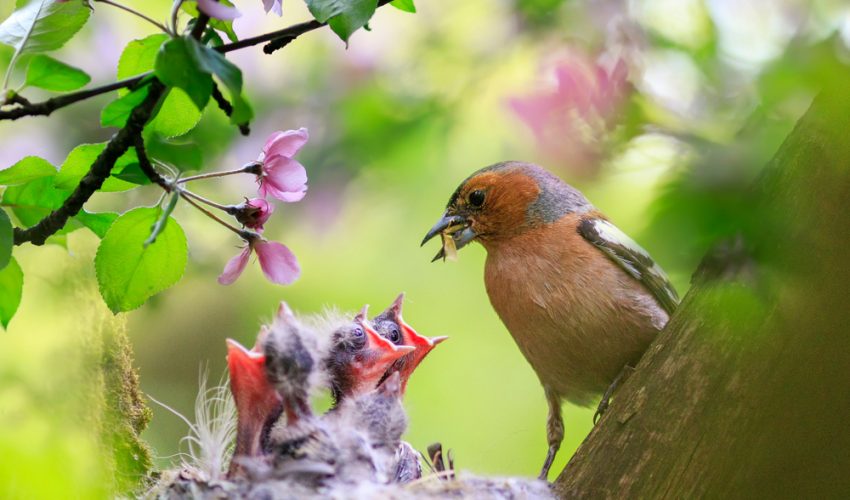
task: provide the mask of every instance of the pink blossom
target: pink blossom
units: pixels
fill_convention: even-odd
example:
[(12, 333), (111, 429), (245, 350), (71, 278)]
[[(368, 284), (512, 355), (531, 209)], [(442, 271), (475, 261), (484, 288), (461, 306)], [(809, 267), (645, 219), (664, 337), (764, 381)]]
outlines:
[(261, 172), (258, 177), (260, 197), (271, 196), (285, 202), (293, 202), (301, 200), (305, 196), (307, 189), (307, 178), (306, 169), (298, 162), (292, 158), (306, 143), (309, 137), (307, 129), (301, 129), (275, 132), (268, 138), (257, 161), (261, 164)]
[(593, 175), (598, 167), (604, 139), (625, 99), (627, 91), (625, 63), (619, 61), (610, 73), (583, 54), (572, 54), (555, 66), (556, 87), (527, 96), (511, 98), (508, 102), (509, 107), (531, 130), (540, 149), (551, 160), (566, 166), (579, 175)]
[(274, 206), (261, 198), (254, 198), (232, 208), (234, 217), (244, 226), (262, 232), (264, 229), (265, 222), (267, 222), (274, 210)]
[(282, 16), (282, 0), (263, 0), (263, 2), (266, 13), (272, 11), (278, 15), (278, 16)]
[(258, 241), (255, 246), (261, 268), (268, 280), (274, 283), (285, 285), (291, 284), (300, 276), (300, 267), (294, 254), (284, 245), (278, 242)]
[(238, 254), (228, 261), (222, 273), (218, 278), (218, 282), (223, 285), (228, 285), (233, 283), (241, 274), (247, 265), (252, 248), (249, 244)]
[(214, 0), (197, 0), (197, 4), (200, 11), (206, 14), (212, 18), (223, 20), (232, 20), (241, 16), (241, 13), (234, 7), (229, 6)]
[(240, 253), (229, 260), (217, 281), (223, 285), (228, 285), (234, 282), (241, 274), (247, 265), (251, 252), (255, 250), (262, 270), (268, 280), (276, 284), (287, 285), (292, 283), (300, 276), (300, 267), (294, 254), (283, 244), (276, 242), (269, 242), (256, 235), (248, 239), (248, 244)]

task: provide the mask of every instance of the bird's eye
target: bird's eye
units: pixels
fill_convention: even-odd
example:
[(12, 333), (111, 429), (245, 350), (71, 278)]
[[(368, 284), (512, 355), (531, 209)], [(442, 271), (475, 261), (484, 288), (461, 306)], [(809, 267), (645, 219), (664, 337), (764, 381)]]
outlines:
[(398, 344), (401, 339), (401, 335), (398, 329), (394, 327), (390, 330), (389, 337), (389, 338), (394, 344)]
[(364, 336), (364, 331), (362, 328), (358, 327), (356, 327), (353, 331), (353, 335), (355, 338), (359, 338)]
[(482, 190), (476, 190), (469, 194), (468, 200), (470, 205), (477, 208), (483, 206), (485, 199), (485, 192)]

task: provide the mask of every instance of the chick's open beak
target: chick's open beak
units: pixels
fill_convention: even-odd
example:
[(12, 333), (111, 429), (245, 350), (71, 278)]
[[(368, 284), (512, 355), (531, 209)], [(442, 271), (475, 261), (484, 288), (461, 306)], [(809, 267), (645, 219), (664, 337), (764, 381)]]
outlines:
[(267, 379), (264, 371), (265, 355), (255, 350), (249, 350), (233, 339), (227, 339), (227, 360), (230, 376), (230, 386), (238, 411), (236, 455), (257, 455), (259, 451), (259, 439), (262, 426), (280, 403), (280, 398)]
[[(438, 222), (427, 233), (420, 246), (422, 246), (437, 235), (441, 233), (450, 234), (454, 242), (455, 249), (459, 249), (471, 242), (478, 234), (469, 227), (470, 223), (469, 219), (464, 216), (456, 214), (449, 214), (447, 210)], [(441, 249), (432, 261), (436, 260), (445, 256), (445, 248)]]
[(388, 364), (414, 350), (414, 346), (397, 346), (382, 336), (365, 322), (360, 322), (366, 333), (368, 340), (368, 345), (370, 349), (374, 350), (378, 357), (375, 363), (384, 364)]

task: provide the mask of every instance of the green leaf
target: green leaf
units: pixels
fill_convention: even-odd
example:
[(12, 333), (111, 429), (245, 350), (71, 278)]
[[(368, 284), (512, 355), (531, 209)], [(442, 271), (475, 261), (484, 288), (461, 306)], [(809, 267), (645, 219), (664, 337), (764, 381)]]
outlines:
[(162, 104), (156, 112), (155, 116), (145, 128), (146, 132), (155, 132), (164, 137), (174, 137), (182, 135), (192, 130), (200, 120), (202, 114), (195, 105), (192, 100), (181, 88), (170, 88)]
[(327, 22), (330, 27), (346, 44), (352, 33), (366, 25), (373, 15), (377, 7), (377, 0), (305, 0), (312, 15), (320, 22)]
[(91, 81), (91, 77), (83, 71), (42, 54), (37, 54), (31, 58), (27, 71), (25, 82), (27, 86), (35, 87), (58, 92), (75, 90), (87, 84)]
[(4, 210), (0, 209), (0, 270), (2, 270), (9, 262), (11, 258), (13, 245), (13, 228), (8, 215)]
[(161, 213), (160, 209), (143, 207), (130, 211), (120, 216), (112, 225), (101, 242), (95, 258), (95, 268), (101, 294), (109, 308), (115, 313), (132, 310), (140, 306), (150, 297), (170, 287), (182, 277), (187, 260), (187, 247), (184, 232), (174, 219), (169, 220), (155, 242), (145, 247), (144, 243)]
[(43, 177), (47, 177), (55, 175), (58, 170), (46, 160), (35, 156), (29, 156), (22, 159), (12, 166), (6, 169), (0, 171), (0, 185), (5, 185), (9, 186), (13, 185), (24, 184)]
[(23, 225), (28, 226), (34, 225), (54, 210), (60, 207), (66, 198), (70, 195), (70, 191), (58, 189), (54, 186), (54, 177), (43, 177), (21, 185), (8, 187), (4, 192), (2, 202), (6, 205), (11, 207), (14, 214)]
[(75, 219), (89, 229), (100, 238), (103, 238), (113, 223), (118, 217), (117, 213), (110, 212), (92, 213), (83, 210), (75, 216)]
[(173, 38), (165, 43), (160, 49), (155, 62), (155, 74), (165, 85), (182, 89), (186, 92), (200, 111), (204, 109), (209, 100), (212, 89), (212, 79), (208, 71), (203, 71), (199, 65), (199, 61), (195, 56), (195, 48), (200, 45), (193, 38)]
[(400, 10), (411, 13), (416, 13), (416, 9), (413, 0), (394, 0), (389, 4)]
[(7, 266), (0, 270), (0, 324), (6, 329), (10, 321), (16, 312), (21, 301), (23, 282), (23, 273), (19, 265), (15, 259), (11, 258)]
[[(126, 45), (119, 59), (117, 70), (117, 79), (121, 80), (145, 73), (154, 69), (156, 58), (160, 48), (169, 38), (167, 34), (155, 34), (142, 39), (133, 40)], [(126, 89), (121, 89), (118, 94), (122, 96), (130, 92)]]
[(203, 165), (203, 157), (201, 148), (196, 144), (192, 142), (179, 144), (163, 140), (152, 136), (150, 139), (146, 141), (146, 146), (150, 155), (155, 158), (176, 167), (181, 171), (186, 171), (199, 170)]
[(346, 6), (347, 2), (346, 0), (306, 0), (306, 3), (310, 12), (316, 20), (323, 23), (328, 21), (328, 19), (343, 12)]
[(34, 0), (15, 12), (0, 25), (0, 42), (12, 46), (16, 51), (16, 56), (29, 53), (52, 51), (60, 48), (75, 35), (88, 19), (91, 10), (83, 0), (60, 1), (56, 0)]
[(216, 76), (228, 90), (233, 108), (233, 112), (230, 117), (233, 124), (242, 124), (248, 122), (253, 116), (253, 112), (247, 102), (242, 95), (243, 80), (241, 70), (216, 50), (192, 40), (188, 44), (191, 49), (200, 69), (205, 72)]
[[(83, 177), (87, 174), (95, 160), (106, 147), (106, 143), (98, 143), (96, 144), (81, 144), (72, 150), (62, 165), (59, 172), (56, 176), (55, 185), (59, 189), (74, 190)], [(110, 177), (105, 180), (100, 190), (104, 192), (117, 192), (135, 188), (138, 185)], [(119, 172), (127, 165), (137, 160), (134, 149), (128, 149), (116, 162), (113, 171)]]
[[(187, 94), (179, 89), (169, 89), (168, 94), (154, 116), (145, 128), (146, 133), (154, 132), (165, 137), (172, 137), (182, 135), (192, 130), (201, 118), (201, 114)], [(157, 34), (141, 39), (131, 41), (125, 48), (119, 60), (117, 75), (117, 79), (124, 79), (153, 70), (161, 46), (171, 38), (164, 34)], [(129, 93), (125, 88), (119, 91), (119, 96), (123, 96)]]
[(113, 173), (112, 177), (135, 184), (142, 185), (147, 185), (151, 183), (151, 181), (141, 169), (140, 165), (137, 163), (132, 163), (126, 166), (118, 173)]
[(113, 101), (103, 108), (101, 115), (101, 125), (104, 127), (124, 127), (133, 109), (143, 102), (148, 95), (149, 87), (144, 86), (128, 94)]

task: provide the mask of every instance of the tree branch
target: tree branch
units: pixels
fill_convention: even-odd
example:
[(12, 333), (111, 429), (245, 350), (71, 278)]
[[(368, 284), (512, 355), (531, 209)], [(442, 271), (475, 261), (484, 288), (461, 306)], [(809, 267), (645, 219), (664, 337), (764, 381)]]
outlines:
[[(30, 242), (35, 245), (42, 245), (48, 237), (61, 229), (70, 217), (74, 216), (81, 210), (84, 203), (98, 190), (109, 175), (118, 158), (132, 146), (137, 145), (143, 129), (166, 90), (165, 85), (155, 78), (151, 80), (149, 92), (144, 101), (134, 108), (125, 126), (114, 135), (105, 148), (98, 156), (87, 173), (70, 196), (63, 202), (62, 206), (52, 212), (33, 226), (26, 229), (14, 228), (14, 245)], [(197, 17), (197, 21), (190, 35), (197, 39), (201, 36), (209, 21), (209, 17), (203, 13)], [(147, 165), (152, 173), (146, 172), (153, 182), (163, 182), (148, 161)], [(140, 161), (147, 161), (147, 157), (143, 147)]]
[(147, 155), (143, 138), (140, 133), (134, 139), (134, 145), (141, 170), (150, 180), (161, 187), (167, 192), (172, 192), (172, 186), (156, 171)]
[(13, 98), (14, 102), (21, 106), (8, 110), (0, 110), (0, 120), (14, 120), (26, 116), (47, 116), (56, 110), (74, 103), (99, 95), (123, 88), (131, 88), (136, 86), (146, 77), (153, 72), (149, 72), (137, 76), (102, 86), (54, 97), (38, 103), (30, 103), (21, 97)]
[(14, 245), (20, 245), (28, 241), (35, 245), (42, 245), (48, 237), (63, 228), (68, 219), (78, 214), (83, 205), (102, 185), (109, 176), (117, 159), (126, 152), (140, 135), (165, 90), (165, 86), (155, 79), (147, 96), (143, 102), (133, 110), (125, 126), (114, 135), (105, 148), (96, 159), (87, 173), (73, 192), (62, 205), (32, 227), (26, 229), (14, 228)]
[(850, 147), (845, 134), (850, 125), (848, 79), (842, 78), (827, 85), (763, 171), (753, 191), (747, 212), (738, 215), (743, 241), (736, 241), (705, 258), (685, 299), (615, 397), (614, 403), (577, 451), (554, 484), (554, 492), (563, 498), (844, 498), (850, 490), (850, 425), (850, 393), (845, 386), (850, 377), (850, 300), (847, 285), (850, 280), (850, 212), (845, 208), (850, 191)]
[[(219, 107), (228, 117), (232, 116), (233, 108), (230, 102), (223, 95), (215, 82), (214, 81), (211, 95)], [(248, 123), (237, 124), (237, 125), (242, 135), (247, 137), (250, 133), (250, 127)]]
[[(124, 128), (114, 135), (74, 191), (62, 205), (32, 227), (26, 229), (14, 228), (14, 245), (20, 245), (28, 241), (35, 245), (42, 245), (48, 237), (63, 228), (68, 219), (79, 213), (83, 205), (102, 185), (111, 172), (117, 159), (131, 147), (136, 147), (143, 172), (156, 184), (165, 187), (166, 183), (153, 168), (145, 152), (143, 143), (139, 143), (142, 131), (165, 90), (165, 86), (155, 78), (150, 81), (151, 88), (145, 100), (134, 109)], [(31, 104), (24, 99), (16, 100), (21, 106), (12, 110), (0, 111), (0, 120), (7, 119), (13, 120), (25, 116), (48, 115), (57, 109), (85, 99), (111, 91), (136, 85), (152, 73), (150, 72), (108, 85), (49, 99), (41, 103)], [(282, 44), (277, 44), (279, 48), (305, 33), (327, 25), (313, 20), (260, 36), (217, 47), (218, 52), (225, 53), (265, 42), (287, 40)], [(197, 39), (202, 35), (209, 21), (209, 17), (201, 12), (191, 32), (191, 36)], [(392, 0), (379, 0), (379, 8)]]
[[(105, 93), (123, 88), (132, 88), (153, 72), (147, 72), (137, 76), (103, 86), (51, 98), (39, 103), (25, 103), (20, 98), (14, 102), (22, 105), (9, 110), (0, 110), (0, 120), (14, 120), (26, 116), (47, 116), (56, 110), (86, 99)], [(314, 20), (296, 24), (280, 30), (216, 47), (215, 50), (225, 53), (271, 41), (264, 51), (269, 54), (283, 47), (301, 35), (327, 25)], [(209, 19), (205, 14), (200, 14), (193, 30), (193, 37), (199, 26), (205, 28)], [(379, 0), (378, 7), (385, 5), (392, 0)]]
[[(229, 44), (225, 44), (214, 48), (222, 53), (225, 53), (260, 44), (267, 42), (272, 42), (284, 40), (288, 43), (305, 33), (327, 25), (316, 20), (313, 20), (293, 25), (283, 29), (254, 37), (241, 40)], [(393, 0), (379, 0), (377, 7), (379, 8), (391, 2)], [(273, 49), (272, 51), (282, 47), (282, 45)]]

